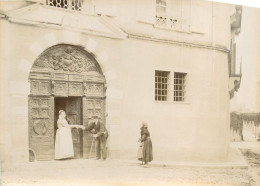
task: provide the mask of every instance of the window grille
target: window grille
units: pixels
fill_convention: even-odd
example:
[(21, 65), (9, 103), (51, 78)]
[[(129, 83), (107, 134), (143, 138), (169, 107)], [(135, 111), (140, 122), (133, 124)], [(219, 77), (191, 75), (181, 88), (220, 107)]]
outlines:
[(170, 72), (164, 71), (155, 71), (155, 100), (158, 101), (167, 101), (168, 99), (169, 82), (169, 78)]
[(187, 100), (185, 100), (186, 98), (186, 73), (179, 73), (175, 72), (174, 75), (174, 101), (177, 102), (183, 102)]
[(47, 0), (47, 5), (52, 6), (59, 8), (62, 8), (71, 10), (75, 10), (80, 11), (82, 10), (83, 0)]

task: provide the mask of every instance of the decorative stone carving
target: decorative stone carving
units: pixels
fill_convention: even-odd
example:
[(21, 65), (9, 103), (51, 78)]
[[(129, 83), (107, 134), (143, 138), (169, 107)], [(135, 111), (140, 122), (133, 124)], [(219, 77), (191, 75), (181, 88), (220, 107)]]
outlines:
[(62, 82), (58, 81), (60, 82), (55, 83), (54, 87), (55, 86), (54, 90), (55, 88), (55, 95), (62, 95), (67, 96), (68, 94), (68, 82)]
[(69, 95), (72, 96), (82, 96), (83, 94), (83, 90), (82, 83), (70, 82), (69, 85)]
[(32, 113), (31, 111), (32, 115), (32, 118), (38, 118), (39, 116), (39, 108), (32, 108)]
[(48, 104), (49, 100), (47, 99), (41, 99), (41, 103), (40, 101), (41, 105), (40, 103), (41, 107), (48, 107), (50, 105)]
[(104, 114), (104, 103), (103, 101), (98, 99), (93, 99), (95, 100), (88, 100), (87, 103), (87, 111), (86, 109), (87, 114), (86, 114), (88, 119), (90, 119), (94, 116), (96, 116), (102, 119)]
[(48, 109), (49, 108), (44, 108), (46, 109), (41, 109), (41, 114), (40, 114), (42, 118), (47, 118), (49, 116)]
[(55, 93), (55, 81), (53, 80), (51, 80), (51, 94), (54, 95)]
[(103, 84), (96, 84), (90, 83), (92, 84), (86, 84), (84, 85), (85, 89), (84, 91), (85, 95), (98, 96), (103, 96)]
[(83, 90), (85, 97), (87, 94), (87, 83), (85, 81), (83, 84), (84, 90), (84, 92)]
[[(103, 100), (104, 92), (104, 85), (105, 79), (96, 60), (89, 54), (81, 48), (65, 44), (61, 44), (49, 48), (40, 55), (35, 62), (30, 73), (31, 89), (31, 94), (29, 97), (29, 147), (34, 150), (37, 155), (37, 160), (46, 160), (54, 158), (54, 97), (65, 97), (72, 96), (83, 97), (83, 108), (79, 105), (80, 101), (74, 104), (67, 104), (66, 109), (67, 117), (71, 120), (70, 124), (77, 124), (82, 122), (77, 118), (81, 118), (81, 108), (83, 115), (83, 123), (85, 126), (91, 117), (95, 116), (99, 116), (104, 123), (105, 100)], [(92, 135), (73, 128), (72, 133), (73, 141), (76, 151), (80, 151), (81, 145), (80, 146), (81, 140), (80, 135), (83, 135), (84, 139), (90, 140), (90, 143), (83, 142), (83, 153), (89, 152), (92, 138)], [(79, 100), (81, 98), (74, 98)]]
[(32, 80), (31, 83), (31, 94), (49, 95), (50, 91), (49, 85), (49, 81), (39, 80)]
[(50, 90), (49, 89), (49, 81), (45, 81), (43, 82), (44, 81), (40, 82), (40, 93), (43, 94), (49, 94)]
[(93, 59), (91, 59), (84, 53), (76, 47), (75, 46), (65, 45), (58, 45), (48, 49), (42, 54), (40, 56), (36, 61), (34, 64), (33, 68), (45, 68), (49, 69), (66, 71), (71, 72), (88, 72), (93, 71), (101, 73), (100, 71), (94, 62)]
[(31, 81), (31, 93), (33, 94), (34, 93), (38, 93), (39, 91), (39, 82), (35, 81)]
[(39, 106), (39, 103), (37, 99), (31, 99), (31, 107), (33, 107), (34, 108)]
[(48, 130), (48, 126), (45, 121), (41, 120), (36, 120), (33, 125), (33, 131), (34, 131), (36, 135), (42, 136), (46, 135), (46, 134)]

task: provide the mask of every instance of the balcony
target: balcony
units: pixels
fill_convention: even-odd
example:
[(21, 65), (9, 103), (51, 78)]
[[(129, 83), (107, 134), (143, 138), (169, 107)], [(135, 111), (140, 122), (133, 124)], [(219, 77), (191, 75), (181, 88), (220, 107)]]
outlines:
[(162, 15), (156, 15), (155, 20), (155, 27), (160, 28), (168, 29), (172, 30), (183, 31), (189, 31), (188, 25), (186, 20), (184, 19), (176, 18), (168, 16)]

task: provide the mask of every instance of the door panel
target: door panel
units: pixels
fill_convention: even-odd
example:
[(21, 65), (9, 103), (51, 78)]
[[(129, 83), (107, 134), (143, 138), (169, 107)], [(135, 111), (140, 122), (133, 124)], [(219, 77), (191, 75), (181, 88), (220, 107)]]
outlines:
[[(81, 106), (82, 102), (81, 98), (67, 98), (66, 101), (66, 106), (65, 111), (67, 115), (67, 119), (69, 123), (69, 124), (78, 125), (82, 125), (82, 116), (81, 112), (82, 112)], [(74, 157), (77, 158), (81, 158), (82, 156), (82, 130), (80, 129), (72, 128), (71, 132), (72, 134), (73, 143), (74, 149)]]
[[(105, 100), (100, 98), (91, 99), (83, 98), (83, 116), (84, 126), (87, 126), (88, 124), (88, 123), (93, 116), (98, 116), (101, 120), (101, 121), (104, 125), (105, 117), (104, 111), (105, 109)], [(84, 131), (83, 134), (83, 157), (86, 158), (94, 158), (95, 156), (95, 145), (93, 140), (93, 136), (90, 132)]]
[(49, 160), (54, 159), (54, 119), (53, 115), (54, 103), (54, 99), (53, 97), (43, 96), (29, 96), (29, 147), (35, 154), (36, 159), (39, 160)]

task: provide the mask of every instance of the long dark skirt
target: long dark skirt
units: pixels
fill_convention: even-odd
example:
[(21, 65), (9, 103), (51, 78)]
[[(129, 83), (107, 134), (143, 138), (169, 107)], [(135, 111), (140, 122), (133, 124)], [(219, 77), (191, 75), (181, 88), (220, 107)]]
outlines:
[(148, 136), (144, 142), (143, 151), (143, 158), (139, 158), (140, 161), (145, 162), (151, 162), (153, 159), (152, 144), (152, 142), (150, 138)]

